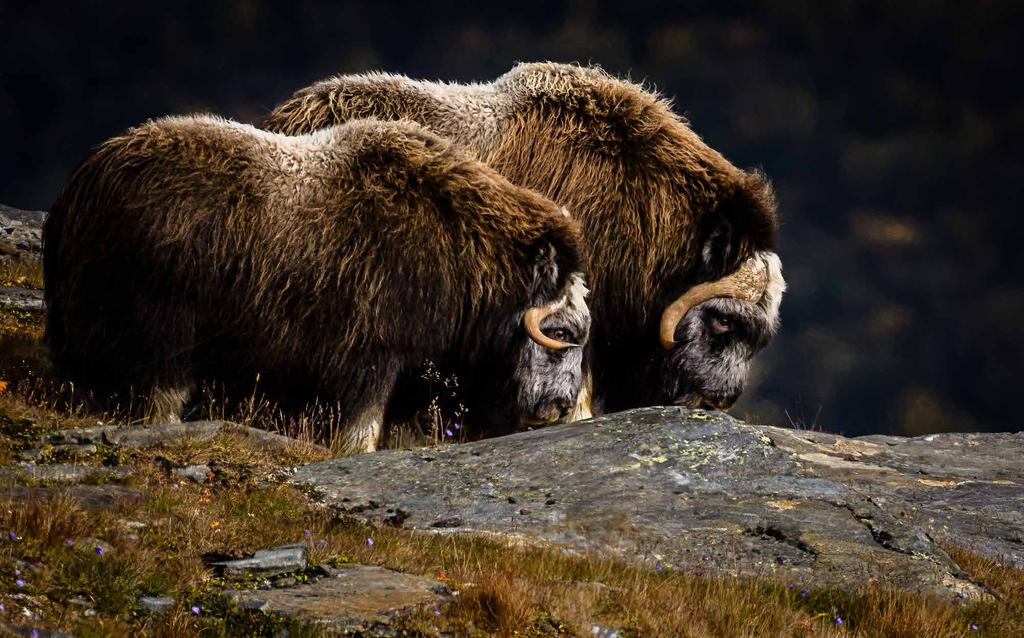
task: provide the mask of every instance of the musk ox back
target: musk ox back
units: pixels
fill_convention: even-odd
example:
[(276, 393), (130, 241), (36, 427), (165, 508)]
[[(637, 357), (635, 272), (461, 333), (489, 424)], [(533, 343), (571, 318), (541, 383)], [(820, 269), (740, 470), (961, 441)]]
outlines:
[(631, 82), (617, 79), (598, 69), (555, 63), (521, 64), (492, 83), (468, 85), (432, 83), (386, 74), (337, 76), (296, 92), (261, 124), (266, 129), (295, 135), (357, 117), (408, 118), (466, 146), (514, 183), (537, 190), (570, 209), (584, 230), (593, 320), (594, 411), (672, 402), (701, 407), (727, 407), (741, 392), (750, 359), (777, 330), (779, 305), (785, 285), (773, 246), (777, 229), (776, 206), (770, 186), (760, 173), (740, 171), (694, 133), (663, 98)]
[(458, 368), (473, 384), (465, 389), (472, 414), (497, 423), (554, 419), (575, 402), (580, 386), (581, 349), (567, 346), (585, 342), (589, 327), (575, 222), (547, 199), (512, 184), (453, 145), (411, 123), (353, 122), (305, 136), (290, 137), (211, 117), (179, 117), (150, 122), (102, 144), (76, 170), (52, 209), (43, 235), (49, 343), (58, 372), (81, 390), (125, 404), (131, 394), (150, 419), (177, 419), (197, 385), (212, 380), (243, 394), (257, 389), (288, 407), (319, 401), (338, 408), (344, 426), (343, 443), (352, 450), (373, 450), (380, 436), (383, 414), (398, 375), (430, 358)]

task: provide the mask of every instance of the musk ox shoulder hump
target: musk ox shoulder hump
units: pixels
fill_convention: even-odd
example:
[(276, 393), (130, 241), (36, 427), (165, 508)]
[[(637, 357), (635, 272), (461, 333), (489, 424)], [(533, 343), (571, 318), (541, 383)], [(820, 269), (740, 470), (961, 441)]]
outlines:
[(371, 73), (335, 76), (318, 82), (297, 92), (260, 123), (261, 128), (292, 135), (329, 126), (337, 122), (362, 118), (378, 118), (382, 120), (395, 120), (406, 119), (420, 121), (440, 105), (440, 99), (433, 83), (414, 80), (404, 75), (375, 72)]
[(616, 78), (599, 67), (588, 67), (572, 64), (542, 62), (519, 64), (494, 82), (495, 89), (507, 96), (515, 109), (539, 108), (546, 112), (560, 112), (564, 117), (574, 119), (577, 128), (600, 141), (634, 146), (638, 151), (647, 146), (655, 135), (667, 127), (680, 127), (689, 131), (682, 119), (672, 111), (670, 102), (657, 93), (630, 81)]

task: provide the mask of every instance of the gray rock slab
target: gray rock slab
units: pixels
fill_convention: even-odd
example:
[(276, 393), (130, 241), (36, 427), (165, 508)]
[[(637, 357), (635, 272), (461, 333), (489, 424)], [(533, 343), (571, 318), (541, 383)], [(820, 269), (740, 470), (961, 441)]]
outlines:
[(947, 541), (1019, 565), (1024, 559), (1024, 435), (948, 435), (878, 442), (828, 434), (745, 424), (723, 414), (672, 408), (647, 408), (463, 445), (361, 455), (298, 467), (291, 480), (346, 516), (374, 524), (396, 524), (426, 532), (478, 534), (513, 544), (532, 544), (615, 557), (647, 565), (738, 576), (771, 576), (808, 584), (850, 586), (871, 583), (946, 596), (986, 597), (937, 544)]
[(250, 575), (273, 576), (304, 569), (307, 565), (306, 558), (306, 546), (302, 544), (295, 544), (258, 551), (250, 558), (214, 563), (214, 565), (222, 566), (227, 576), (236, 578)]
[(26, 211), (0, 205), (0, 260), (9, 259), (18, 259), (37, 258), (41, 252), (42, 227), (45, 220), (46, 213), (41, 211)]
[(36, 458), (49, 448), (57, 451), (74, 449), (78, 446), (103, 445), (111, 447), (135, 449), (177, 444), (188, 441), (208, 442), (222, 432), (238, 434), (266, 448), (278, 450), (296, 446), (307, 446), (308, 444), (286, 436), (221, 420), (209, 420), (178, 423), (135, 425), (99, 425), (61, 430), (48, 433), (39, 440), (36, 447), (25, 452), (27, 459)]
[(145, 494), (139, 490), (127, 487), (115, 485), (74, 485), (67, 487), (54, 488), (46, 487), (26, 487), (22, 486), (6, 487), (0, 487), (0, 500), (22, 503), (50, 500), (62, 496), (68, 497), (76, 501), (83, 509), (91, 511), (110, 510), (119, 506), (137, 503), (145, 499)]
[(64, 464), (24, 464), (1, 469), (0, 475), (7, 476), (22, 480), (58, 483), (79, 483), (91, 480), (103, 479), (114, 480), (123, 480), (133, 475), (134, 471), (127, 467), (113, 467)]
[(0, 307), (10, 308), (27, 311), (36, 312), (44, 312), (45, 306), (43, 295), (43, 291), (34, 289), (12, 286), (0, 286)]
[(19, 457), (27, 461), (37, 461), (47, 456), (76, 457), (87, 457), (97, 453), (98, 449), (94, 444), (59, 444), (28, 449), (19, 453)]
[(220, 432), (224, 425), (225, 421), (195, 421), (180, 423), (130, 426), (116, 428), (108, 430), (103, 433), (103, 441), (112, 447), (127, 448), (146, 448), (189, 441), (205, 442), (211, 440)]
[(230, 590), (224, 593), (227, 599), (244, 608), (301, 618), (347, 632), (367, 631), (376, 625), (389, 623), (399, 616), (426, 605), (443, 605), (450, 601), (452, 596), (447, 586), (431, 578), (407, 574), (369, 565), (351, 564), (332, 570), (332, 576), (320, 579), (316, 582), (283, 589), (259, 590)]

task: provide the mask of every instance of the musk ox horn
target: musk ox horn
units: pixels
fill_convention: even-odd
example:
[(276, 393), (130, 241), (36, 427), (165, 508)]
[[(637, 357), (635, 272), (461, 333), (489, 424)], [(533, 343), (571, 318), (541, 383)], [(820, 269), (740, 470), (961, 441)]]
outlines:
[(524, 315), (523, 322), (526, 331), (530, 338), (539, 345), (547, 349), (560, 350), (572, 347), (579, 347), (578, 345), (564, 342), (549, 337), (542, 332), (540, 328), (540, 324), (546, 317), (560, 309), (564, 305), (564, 301), (558, 301), (542, 306), (537, 306), (529, 308)]
[(747, 260), (733, 273), (715, 281), (700, 284), (688, 290), (666, 308), (662, 315), (660, 323), (660, 340), (664, 349), (671, 349), (675, 344), (675, 332), (678, 324), (691, 308), (712, 298), (721, 297), (733, 298), (753, 303), (760, 302), (767, 289), (769, 281), (768, 265), (761, 255), (754, 255)]

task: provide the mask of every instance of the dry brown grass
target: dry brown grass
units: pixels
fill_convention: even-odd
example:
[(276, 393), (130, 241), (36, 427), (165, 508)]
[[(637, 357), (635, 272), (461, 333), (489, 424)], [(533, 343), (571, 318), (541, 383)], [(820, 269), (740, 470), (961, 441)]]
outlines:
[[(207, 443), (131, 452), (106, 450), (77, 462), (129, 465), (136, 473), (126, 484), (147, 494), (142, 502), (99, 513), (85, 511), (66, 494), (47, 501), (0, 502), (0, 533), (15, 532), (16, 540), (0, 539), (0, 621), (26, 624), (25, 607), (37, 615), (34, 626), (63, 629), (77, 636), (143, 635), (170, 636), (273, 635), (286, 627), (292, 636), (318, 635), (319, 629), (229, 608), (218, 597), (223, 586), (203, 557), (240, 557), (262, 548), (302, 540), (309, 529), (311, 563), (364, 562), (443, 579), (462, 593), (438, 615), (430, 607), (400, 621), (409, 636), (447, 631), (456, 636), (590, 636), (595, 625), (619, 629), (626, 636), (1024, 636), (1024, 573), (960, 548), (946, 549), (972, 578), (998, 594), (998, 600), (952, 603), (919, 595), (867, 587), (846, 591), (810, 586), (803, 596), (803, 584), (722, 578), (640, 568), (597, 556), (572, 556), (543, 548), (511, 547), (478, 537), (422, 534), (388, 527), (372, 528), (339, 518), (283, 484), (279, 467), (325, 458), (326, 452), (314, 446), (272, 451), (230, 431)], [(0, 311), (0, 379), (11, 382), (0, 395), (0, 464), (11, 464), (28, 441), (44, 431), (92, 423), (110, 416), (68, 411), (60, 387), (52, 382), (40, 343), (41, 316)], [(232, 416), (244, 422), (312, 440), (325, 426), (314, 414), (285, 420), (255, 399), (232, 414), (212, 403), (206, 416)], [(168, 595), (180, 601), (170, 614), (157, 618), (136, 607), (139, 595)], [(170, 467), (205, 462), (213, 469), (213, 479), (202, 486), (172, 475)], [(97, 556), (89, 538), (101, 539), (111, 550)], [(89, 617), (71, 599), (85, 599), (97, 612)]]
[(0, 286), (15, 286), (43, 290), (43, 273), (41, 260), (0, 260)]

